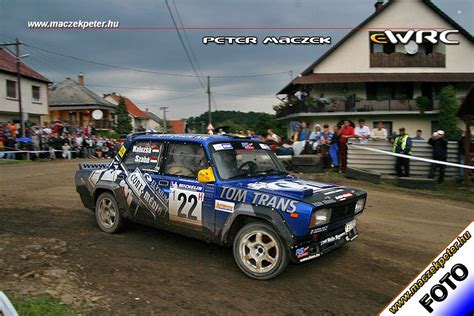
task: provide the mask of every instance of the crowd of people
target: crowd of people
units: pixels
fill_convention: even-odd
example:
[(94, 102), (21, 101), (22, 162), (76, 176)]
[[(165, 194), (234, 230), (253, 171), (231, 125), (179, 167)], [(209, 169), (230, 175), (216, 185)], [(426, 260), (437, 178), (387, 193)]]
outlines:
[(98, 135), (93, 126), (83, 127), (73, 126), (56, 121), (52, 124), (47, 124), (42, 127), (32, 124), (26, 124), (24, 136), (21, 136), (21, 130), (11, 121), (4, 123), (0, 123), (0, 158), (13, 159), (23, 159), (24, 155), (23, 151), (30, 151), (29, 159), (65, 159), (88, 158), (110, 158), (115, 156), (120, 146), (121, 142), (117, 139), (113, 139)]
[[(357, 125), (348, 120), (344, 120), (330, 128), (329, 124), (316, 124), (311, 132), (306, 122), (299, 122), (290, 138), (281, 137), (268, 128), (266, 135), (257, 135), (253, 130), (237, 131), (238, 134), (252, 139), (266, 141), (277, 155), (321, 154), (324, 166), (340, 172), (346, 172), (347, 162), (347, 143), (349, 138), (355, 138), (361, 144), (366, 144), (369, 140), (376, 141), (390, 141), (392, 145), (392, 151), (397, 154), (412, 155), (412, 141), (425, 141), (422, 130), (415, 130), (415, 137), (409, 137), (404, 128), (400, 128), (397, 135), (390, 135), (382, 122), (378, 122), (376, 127), (372, 129), (365, 125), (365, 119), (360, 119)], [(93, 126), (83, 127), (73, 126), (56, 121), (52, 125), (48, 124), (42, 127), (27, 124), (24, 135), (20, 137), (21, 131), (14, 122), (10, 121), (5, 123), (0, 123), (0, 158), (13, 159), (23, 159), (22, 151), (30, 151), (29, 159), (40, 159), (111, 158), (115, 156), (121, 144), (121, 140), (99, 136)], [(447, 161), (448, 144), (443, 130), (438, 130), (429, 138), (428, 143), (433, 149), (433, 160)], [(395, 170), (398, 177), (410, 177), (410, 159), (402, 157), (396, 157)], [(443, 183), (446, 165), (432, 163), (429, 174), (429, 178), (434, 178), (438, 173), (438, 182)], [(463, 146), (464, 142), (462, 138), (459, 142), (459, 156), (461, 160), (464, 153)], [(217, 134), (225, 134), (224, 130), (219, 130)], [(464, 176), (460, 167), (460, 179)]]
[[(331, 128), (328, 124), (316, 124), (311, 132), (306, 122), (299, 122), (294, 131), (291, 139), (282, 140), (269, 129), (266, 141), (276, 146), (275, 151), (277, 155), (321, 154), (324, 166), (340, 172), (346, 172), (347, 164), (347, 143), (349, 138), (353, 138), (361, 144), (367, 144), (369, 140), (376, 141), (389, 141), (392, 145), (392, 152), (397, 154), (412, 155), (412, 141), (425, 141), (422, 130), (416, 129), (414, 137), (409, 137), (404, 127), (399, 129), (397, 134), (391, 135), (385, 127), (383, 122), (378, 122), (376, 127), (371, 129), (367, 126), (364, 119), (359, 119), (357, 125), (346, 119)], [(432, 146), (433, 152), (432, 160), (447, 161), (448, 144), (443, 130), (438, 130), (428, 139), (427, 143)], [(398, 177), (410, 177), (410, 159), (402, 157), (396, 157), (395, 170)], [(439, 183), (443, 183), (446, 166), (442, 164), (432, 163), (430, 169), (428, 177), (434, 179), (437, 173)], [(458, 151), (460, 163), (464, 154), (464, 139), (458, 141)], [(463, 169), (460, 168), (459, 178), (463, 179)]]

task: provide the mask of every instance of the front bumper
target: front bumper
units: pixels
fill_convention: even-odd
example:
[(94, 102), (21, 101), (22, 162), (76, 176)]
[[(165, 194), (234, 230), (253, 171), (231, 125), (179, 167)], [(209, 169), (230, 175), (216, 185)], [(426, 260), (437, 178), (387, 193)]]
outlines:
[(352, 218), (341, 225), (339, 225), (335, 228), (331, 229), (315, 234), (315, 238), (313, 237), (309, 240), (300, 242), (295, 245), (292, 250), (292, 260), (297, 263), (304, 262), (318, 257), (342, 246), (358, 237), (357, 227), (354, 224), (354, 227), (348, 231), (346, 231), (346, 225), (347, 225), (356, 219)]

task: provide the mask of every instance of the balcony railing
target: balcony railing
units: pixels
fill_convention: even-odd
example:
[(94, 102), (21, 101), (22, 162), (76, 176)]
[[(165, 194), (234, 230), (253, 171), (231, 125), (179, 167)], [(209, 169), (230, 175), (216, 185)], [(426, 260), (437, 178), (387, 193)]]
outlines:
[[(297, 101), (294, 101), (285, 105), (275, 109), (277, 117), (284, 117), (292, 114), (305, 113), (329, 113), (352, 112), (368, 112), (385, 111), (420, 112), (420, 110), (416, 103), (416, 100), (411, 99), (407, 100), (362, 100), (349, 102), (348, 100), (340, 99), (334, 99), (327, 102), (315, 101), (310, 104)], [(428, 107), (425, 111), (439, 110), (439, 100), (433, 100), (432, 105)]]

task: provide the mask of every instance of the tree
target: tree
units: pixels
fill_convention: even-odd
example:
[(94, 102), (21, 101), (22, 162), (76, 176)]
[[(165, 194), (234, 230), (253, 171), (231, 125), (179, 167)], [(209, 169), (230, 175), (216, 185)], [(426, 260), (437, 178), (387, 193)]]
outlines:
[(131, 132), (133, 128), (132, 129), (131, 119), (128, 112), (127, 108), (125, 104), (125, 101), (123, 97), (121, 97), (118, 104), (117, 109), (116, 107), (117, 123), (115, 129), (115, 131), (119, 134), (126, 134)]
[(441, 129), (445, 131), (446, 138), (449, 140), (458, 140), (462, 134), (462, 130), (458, 126), (458, 120), (456, 116), (459, 106), (458, 101), (456, 97), (456, 91), (454, 87), (450, 86), (445, 86), (447, 87), (442, 88), (440, 94), (440, 101), (439, 105), (440, 109), (439, 118), (439, 124)]

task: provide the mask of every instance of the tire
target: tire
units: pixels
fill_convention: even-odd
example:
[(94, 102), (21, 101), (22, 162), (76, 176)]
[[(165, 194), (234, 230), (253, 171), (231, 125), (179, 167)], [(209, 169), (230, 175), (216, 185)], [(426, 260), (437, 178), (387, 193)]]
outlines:
[(233, 252), (236, 263), (243, 273), (251, 278), (261, 280), (268, 280), (276, 277), (284, 271), (289, 263), (289, 259), (283, 242), (271, 225), (263, 222), (254, 222), (248, 224), (241, 228), (234, 239), (233, 246)]
[(101, 230), (107, 233), (112, 234), (120, 232), (123, 228), (124, 224), (124, 218), (121, 216), (118, 205), (113, 194), (106, 192), (100, 195), (96, 202), (95, 209), (96, 221)]

